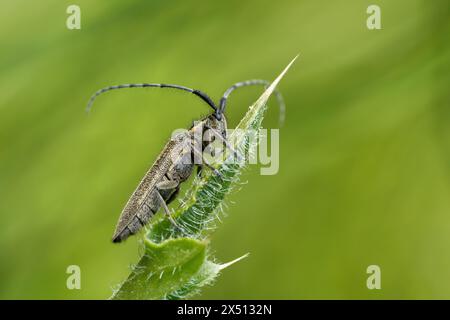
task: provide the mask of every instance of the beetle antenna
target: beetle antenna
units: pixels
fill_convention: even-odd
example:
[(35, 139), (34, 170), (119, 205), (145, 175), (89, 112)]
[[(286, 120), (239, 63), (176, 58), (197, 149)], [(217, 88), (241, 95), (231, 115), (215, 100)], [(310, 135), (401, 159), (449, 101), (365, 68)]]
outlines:
[[(266, 80), (254, 79), (253, 80), (249, 80), (241, 82), (236, 83), (226, 90), (221, 99), (219, 103), (219, 109), (217, 112), (221, 114), (225, 111), (227, 100), (230, 94), (236, 89), (247, 86), (258, 85), (262, 85), (266, 88), (272, 83)], [(279, 119), (280, 127), (284, 123), (285, 117), (285, 105), (283, 97), (279, 91), (275, 90), (274, 92), (278, 101), (280, 113)]]
[(142, 83), (140, 84), (125, 84), (110, 86), (101, 89), (94, 93), (89, 100), (86, 108), (86, 112), (89, 112), (91, 109), (95, 99), (101, 94), (112, 90), (130, 88), (145, 88), (149, 87), (162, 88), (169, 88), (182, 90), (193, 94), (199, 97), (217, 112), (217, 107), (209, 96), (201, 91), (182, 86), (178, 85), (169, 84), (149, 83)]

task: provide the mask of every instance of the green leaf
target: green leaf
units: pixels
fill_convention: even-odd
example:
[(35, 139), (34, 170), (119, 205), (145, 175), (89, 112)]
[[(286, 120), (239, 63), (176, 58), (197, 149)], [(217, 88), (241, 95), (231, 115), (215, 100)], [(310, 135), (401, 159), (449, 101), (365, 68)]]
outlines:
[(113, 295), (113, 299), (164, 299), (172, 293), (176, 293), (179, 290), (194, 277), (198, 276), (200, 269), (204, 266), (206, 258), (206, 242), (187, 238), (169, 239), (161, 244), (156, 244), (149, 241), (145, 241), (145, 249), (144, 254), (138, 264), (134, 266), (131, 274), (118, 291)]
[[(156, 217), (149, 227), (145, 237), (145, 252), (138, 264), (134, 267), (129, 277), (113, 295), (113, 299), (179, 299), (188, 297), (196, 293), (202, 287), (213, 282), (221, 270), (246, 256), (237, 259), (229, 263), (221, 265), (207, 259), (207, 243), (203, 239), (214, 229), (215, 223), (222, 210), (223, 200), (239, 182), (239, 178), (248, 156), (257, 145), (259, 140), (252, 138), (251, 134), (257, 134), (262, 122), (268, 99), (280, 81), (296, 58), (291, 62), (250, 108), (228, 139), (234, 150), (241, 155), (241, 161), (226, 161), (215, 165), (221, 176), (213, 175), (210, 170), (205, 170), (201, 178), (196, 178), (184, 197), (181, 206), (173, 215), (177, 223), (181, 227), (182, 231), (172, 225), (168, 219), (163, 215)], [(225, 159), (230, 160), (234, 155), (228, 151)]]

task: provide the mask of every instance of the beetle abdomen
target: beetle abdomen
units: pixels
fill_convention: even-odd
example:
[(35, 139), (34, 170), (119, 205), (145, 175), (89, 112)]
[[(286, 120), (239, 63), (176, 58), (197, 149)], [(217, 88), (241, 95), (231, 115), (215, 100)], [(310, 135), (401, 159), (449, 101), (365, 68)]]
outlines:
[[(174, 158), (176, 163), (182, 159), (181, 155), (175, 158), (171, 155), (174, 149), (182, 153), (183, 148), (175, 149), (178, 146), (183, 145), (189, 141), (190, 137), (187, 133), (183, 133), (176, 136), (168, 142), (161, 153), (158, 158), (144, 177), (130, 198), (122, 212), (117, 225), (112, 241), (115, 242), (121, 242), (133, 234), (137, 233), (159, 209), (161, 205), (157, 192), (159, 192), (166, 202), (175, 191), (175, 189), (162, 191), (158, 191), (157, 184), (168, 179), (177, 170), (170, 171), (173, 166), (173, 158)], [(177, 181), (179, 181), (178, 177), (172, 177)]]
[(140, 208), (137, 213), (132, 219), (125, 227), (120, 230), (116, 230), (112, 240), (114, 242), (120, 242), (124, 240), (130, 236), (137, 233), (160, 208), (160, 204), (155, 192), (152, 192), (145, 201)]

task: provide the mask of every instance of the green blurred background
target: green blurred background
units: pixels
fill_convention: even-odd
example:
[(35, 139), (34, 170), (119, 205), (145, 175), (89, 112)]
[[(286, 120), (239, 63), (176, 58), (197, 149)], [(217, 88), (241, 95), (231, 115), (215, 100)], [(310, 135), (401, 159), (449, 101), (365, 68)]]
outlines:
[[(448, 0), (244, 1), (42, 1), (1, 1), (0, 21), (0, 298), (107, 299), (113, 287), (127, 276), (129, 265), (139, 259), (137, 237), (130, 238), (125, 244), (113, 245), (110, 240), (115, 224), (125, 202), (174, 129), (183, 127), (210, 110), (193, 96), (166, 90), (122, 90), (101, 97), (88, 118), (83, 109), (91, 93), (105, 85), (135, 82), (161, 82), (181, 84), (202, 89), (217, 100), (232, 82), (254, 78), (273, 79), (298, 52), (300, 57), (279, 86), (287, 102), (287, 120), (280, 133), (280, 172), (273, 176), (260, 176), (258, 167), (253, 165), (244, 178), (250, 182), (239, 192), (232, 195), (227, 217), (211, 239), (217, 259), (228, 261), (250, 251), (249, 258), (224, 271), (215, 284), (204, 290), (198, 298), (249, 298), (298, 299), (321, 298), (450, 298), (450, 77), (450, 5)], [(247, 88), (233, 94), (227, 109), (230, 127), (235, 126), (250, 104), (261, 94), (261, 88)], [(366, 29), (366, 9), (372, 3), (382, 7), (382, 31)], [(82, 290), (66, 290), (66, 267), (72, 263), (81, 266)], [(382, 267), (382, 290), (366, 289), (366, 268), (373, 263)], [(82, 30), (66, 29), (66, 7), (74, 3), (81, 7)], [(278, 109), (273, 100), (263, 126), (277, 128)]]

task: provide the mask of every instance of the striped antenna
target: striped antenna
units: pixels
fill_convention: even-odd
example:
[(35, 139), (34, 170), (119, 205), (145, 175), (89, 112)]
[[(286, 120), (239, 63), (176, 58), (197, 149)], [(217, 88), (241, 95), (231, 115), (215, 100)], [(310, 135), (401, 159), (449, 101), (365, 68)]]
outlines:
[(212, 108), (217, 112), (217, 108), (213, 101), (212, 101), (210, 97), (201, 91), (182, 86), (178, 85), (169, 84), (151, 83), (142, 83), (140, 84), (125, 84), (110, 86), (101, 89), (94, 93), (89, 100), (86, 108), (86, 112), (90, 112), (90, 111), (95, 100), (98, 96), (104, 93), (109, 91), (118, 89), (135, 88), (145, 88), (149, 87), (160, 88), (168, 88), (182, 90), (193, 94), (199, 97), (205, 102)]
[[(252, 79), (254, 80), (249, 80), (241, 82), (236, 83), (226, 90), (221, 99), (219, 103), (219, 109), (216, 113), (224, 113), (228, 97), (234, 90), (243, 87), (248, 86), (259, 85), (263, 85), (266, 89), (271, 83), (270, 81), (257, 79)], [(284, 123), (285, 117), (285, 105), (283, 97), (279, 91), (275, 90), (274, 92), (276, 96), (279, 106), (280, 114), (279, 119), (280, 127)]]

